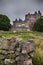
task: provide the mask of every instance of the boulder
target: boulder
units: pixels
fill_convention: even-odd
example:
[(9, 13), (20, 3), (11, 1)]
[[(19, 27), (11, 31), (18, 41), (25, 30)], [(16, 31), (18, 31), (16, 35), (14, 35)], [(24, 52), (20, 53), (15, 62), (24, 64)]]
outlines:
[(5, 64), (10, 63), (14, 63), (14, 60), (12, 59), (5, 59), (4, 63), (5, 61)]
[(32, 59), (27, 59), (29, 60), (24, 61), (24, 65), (34, 65), (32, 63)]
[(9, 49), (9, 43), (6, 38), (3, 38), (1, 42), (2, 49)]
[(34, 45), (31, 44), (31, 42), (24, 42), (22, 46), (22, 53), (30, 53), (34, 52), (35, 49)]

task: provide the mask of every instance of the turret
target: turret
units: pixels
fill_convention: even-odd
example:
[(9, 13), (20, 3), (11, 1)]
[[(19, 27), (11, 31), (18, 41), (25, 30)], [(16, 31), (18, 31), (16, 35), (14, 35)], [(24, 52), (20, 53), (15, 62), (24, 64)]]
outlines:
[(39, 11), (38, 12), (38, 13), (41, 17), (41, 12)]
[(18, 21), (16, 18), (14, 22), (13, 20), (13, 24)]
[(31, 15), (30, 13), (29, 13), (25, 15), (25, 20), (29, 20), (29, 19)]
[(19, 18), (19, 22), (21, 22), (23, 20)]
[(37, 14), (36, 10), (34, 14), (37, 15)]

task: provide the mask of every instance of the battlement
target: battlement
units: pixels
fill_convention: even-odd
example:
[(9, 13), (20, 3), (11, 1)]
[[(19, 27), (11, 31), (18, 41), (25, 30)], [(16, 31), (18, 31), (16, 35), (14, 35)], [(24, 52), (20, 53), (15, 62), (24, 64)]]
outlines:
[(37, 12), (36, 10), (34, 14), (31, 14), (29, 13), (25, 15), (25, 20), (29, 20), (29, 18), (32, 18), (30, 17), (35, 18), (39, 17), (40, 19), (41, 13), (40, 11)]
[[(12, 29), (16, 30), (27, 29), (32, 29), (33, 25), (34, 25), (35, 21), (41, 17), (42, 17), (42, 15), (40, 11), (36, 12), (35, 10), (34, 14), (31, 14), (29, 13), (25, 15), (25, 20), (24, 21), (21, 19), (17, 20), (19, 19), (15, 19), (15, 21), (13, 21), (13, 26), (14, 28)], [(25, 26), (22, 26), (23, 25)], [(23, 29), (23, 27), (24, 27), (24, 28)]]

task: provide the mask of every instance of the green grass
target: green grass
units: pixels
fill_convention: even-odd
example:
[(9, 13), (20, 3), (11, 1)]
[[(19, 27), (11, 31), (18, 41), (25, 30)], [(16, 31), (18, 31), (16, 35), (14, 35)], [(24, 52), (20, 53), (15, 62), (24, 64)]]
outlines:
[(10, 32), (6, 31), (7, 32), (3, 31), (0, 31), (0, 37), (5, 36), (6, 37), (10, 37), (14, 36), (14, 33), (9, 31)]
[(22, 38), (26, 41), (28, 41), (30, 39), (34, 39), (35, 43), (36, 43), (36, 47), (39, 47), (37, 48), (42, 47), (43, 50), (43, 32), (30, 31), (24, 30), (20, 30), (22, 31), (16, 31), (15, 33), (10, 31), (9, 32), (7, 31), (0, 31), (0, 38), (3, 36), (7, 37), (5, 38), (14, 37), (18, 37)]
[(16, 37), (23, 38), (23, 40), (28, 41), (29, 39), (33, 39), (34, 40), (36, 44), (36, 48), (41, 48), (42, 51), (43, 49), (43, 32), (30, 31), (24, 30), (20, 30), (22, 31), (16, 31), (15, 33), (10, 31), (8, 32), (9, 31), (4, 32), (6, 31), (0, 31), (0, 40), (2, 36), (5, 36), (7, 38), (12, 37)]
[(36, 39), (39, 44), (41, 40), (42, 42), (43, 38), (43, 33), (39, 32), (33, 31), (22, 30), (20, 31), (16, 31), (15, 33), (10, 31), (8, 32), (9, 31), (4, 32), (6, 31), (0, 31), (0, 39), (2, 36), (9, 37), (15, 37), (16, 36), (22, 38), (27, 41), (27, 40), (32, 39), (34, 39), (36, 42)]

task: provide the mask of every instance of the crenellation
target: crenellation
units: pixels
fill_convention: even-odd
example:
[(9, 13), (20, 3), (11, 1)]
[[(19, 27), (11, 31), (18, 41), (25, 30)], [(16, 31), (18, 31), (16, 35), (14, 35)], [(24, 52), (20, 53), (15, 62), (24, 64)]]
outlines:
[[(25, 15), (25, 20), (23, 22), (23, 20), (19, 18), (19, 20), (15, 19), (17, 20), (13, 21), (13, 28), (14, 26), (13, 30), (20, 30), (25, 29), (30, 29), (31, 30), (33, 26), (37, 19), (40, 19), (38, 18), (42, 17), (42, 15), (40, 11), (37, 12), (36, 10), (34, 14), (31, 14), (29, 13)], [(26, 28), (26, 27), (27, 27), (28, 28)]]
[(37, 14), (42, 15), (40, 11), (37, 12), (39, 13)]

